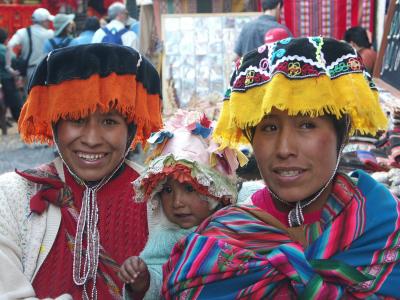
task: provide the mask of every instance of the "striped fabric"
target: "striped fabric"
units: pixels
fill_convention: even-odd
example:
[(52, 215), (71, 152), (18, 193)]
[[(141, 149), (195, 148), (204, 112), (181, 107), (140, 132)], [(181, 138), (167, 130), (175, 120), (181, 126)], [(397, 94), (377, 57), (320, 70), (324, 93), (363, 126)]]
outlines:
[(221, 12), (225, 11), (223, 10), (224, 6), (224, 0), (214, 0), (213, 3), (212, 12), (216, 13)]
[(400, 277), (400, 202), (391, 195), (388, 190), (361, 171), (357, 171), (354, 176), (357, 186), (347, 176), (337, 175), (331, 195), (323, 209), (320, 221), (294, 230), (285, 227), (269, 215), (254, 206), (233, 206), (219, 211), (200, 226), (197, 231), (178, 243), (174, 248), (168, 261), (163, 268), (164, 273), (163, 296), (167, 299), (339, 299), (367, 298), (376, 299), (392, 299), (400, 297), (400, 290), (398, 284)]
[(370, 25), (374, 15), (374, 10), (373, 12), (374, 7), (373, 5), (373, 1), (365, 0), (361, 0), (362, 4), (361, 13), (362, 11), (361, 20), (361, 26), (366, 28), (370, 28), (369, 25)]
[(333, 1), (329, 0), (285, 0), (284, 3), (283, 21), (291, 31), (295, 37), (308, 36), (316, 36), (320, 35), (328, 37), (333, 37), (338, 39), (342, 39), (346, 30), (350, 27), (355, 26), (362, 26), (372, 32), (374, 31), (374, 6), (375, 0), (337, 0)]
[(158, 8), (160, 14), (171, 14), (194, 13), (214, 13), (233, 12), (237, 12), (256, 11), (258, 4), (258, 0), (218, 0), (214, 1), (196, 0), (154, 0), (153, 5)]
[[(374, 14), (375, 0), (284, 0), (284, 7), (281, 18), (283, 23), (288, 27), (295, 37), (308, 36), (316, 36), (320, 35), (333, 38), (342, 39), (346, 30), (353, 26), (361, 26), (368, 29), (372, 34), (374, 30)], [(207, 2), (207, 11), (204, 11), (204, 6), (202, 0), (153, 0), (156, 19), (160, 18), (161, 14), (176, 14), (205, 12), (212, 13), (261, 11), (260, 0), (219, 0)]]

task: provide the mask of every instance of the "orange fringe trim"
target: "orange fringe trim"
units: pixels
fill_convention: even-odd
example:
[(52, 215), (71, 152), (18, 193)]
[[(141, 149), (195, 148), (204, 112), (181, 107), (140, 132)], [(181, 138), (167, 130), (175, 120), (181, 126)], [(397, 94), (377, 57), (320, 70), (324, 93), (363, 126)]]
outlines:
[(136, 136), (131, 146), (135, 147), (140, 141), (143, 146), (152, 132), (157, 131), (162, 127), (161, 110), (161, 99), (159, 94), (149, 94), (142, 83), (137, 81), (135, 75), (118, 75), (113, 73), (106, 77), (101, 77), (97, 74), (85, 79), (74, 79), (53, 85), (33, 87), (29, 94), (28, 98), (22, 109), (18, 124), (18, 128), (22, 139), (28, 143), (37, 142), (53, 144), (52, 125), (61, 119), (77, 119), (86, 117), (97, 110), (107, 112), (113, 109), (117, 110), (126, 118), (128, 123), (133, 121), (137, 126)]

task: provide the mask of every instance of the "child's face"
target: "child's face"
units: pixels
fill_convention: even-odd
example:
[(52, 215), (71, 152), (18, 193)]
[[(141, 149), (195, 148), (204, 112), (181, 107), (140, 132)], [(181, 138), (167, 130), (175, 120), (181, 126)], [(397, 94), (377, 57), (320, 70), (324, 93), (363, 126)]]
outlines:
[(203, 220), (213, 213), (209, 208), (209, 203), (206, 201), (201, 199), (200, 196), (190, 184), (180, 183), (174, 179), (168, 178), (167, 182), (165, 183), (161, 192), (160, 191), (161, 200), (164, 211), (165, 214), (170, 221), (186, 229), (200, 224)]

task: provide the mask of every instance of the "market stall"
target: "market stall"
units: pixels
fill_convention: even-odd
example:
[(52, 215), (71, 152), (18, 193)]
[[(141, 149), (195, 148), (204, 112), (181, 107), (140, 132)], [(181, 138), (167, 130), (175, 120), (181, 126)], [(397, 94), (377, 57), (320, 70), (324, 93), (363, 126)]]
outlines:
[(346, 152), (344, 155), (343, 166), (348, 170), (360, 168), (370, 172), (375, 179), (388, 186), (393, 193), (400, 197), (400, 0), (391, 0), (386, 17), (385, 25), (381, 44), (373, 74), (375, 83), (379, 92), (379, 100), (389, 119), (389, 126), (388, 130), (377, 137), (365, 136), (360, 135), (351, 140)]
[(215, 118), (218, 113), (218, 106), (228, 86), (230, 75), (233, 69), (234, 45), (243, 24), (259, 15), (258, 13), (229, 13), (225, 14), (166, 14), (162, 16), (162, 37), (164, 44), (164, 51), (162, 79), (164, 102), (164, 115), (172, 114), (177, 108), (187, 108), (200, 109), (206, 112), (210, 118)]

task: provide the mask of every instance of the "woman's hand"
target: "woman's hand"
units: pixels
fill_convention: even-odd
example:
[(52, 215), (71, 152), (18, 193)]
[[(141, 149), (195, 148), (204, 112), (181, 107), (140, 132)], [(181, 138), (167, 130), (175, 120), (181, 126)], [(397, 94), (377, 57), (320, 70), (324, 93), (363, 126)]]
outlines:
[(73, 300), (72, 296), (69, 294), (63, 294), (55, 298), (50, 298), (50, 297), (39, 299), (42, 300)]
[(126, 283), (130, 290), (137, 293), (144, 293), (148, 290), (150, 283), (150, 274), (146, 264), (140, 257), (136, 256), (132, 256), (127, 259), (122, 265), (118, 274), (121, 280)]

